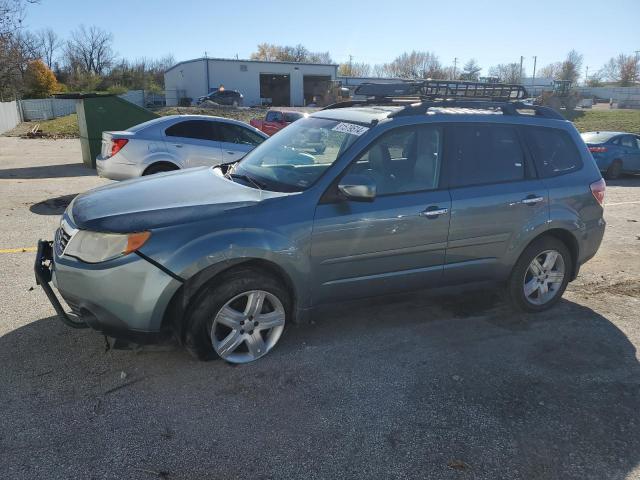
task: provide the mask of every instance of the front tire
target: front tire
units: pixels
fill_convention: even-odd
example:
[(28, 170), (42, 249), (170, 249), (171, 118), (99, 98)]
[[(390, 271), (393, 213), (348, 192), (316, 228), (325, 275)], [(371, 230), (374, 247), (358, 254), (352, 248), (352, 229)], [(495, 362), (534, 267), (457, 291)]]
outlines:
[(195, 298), (188, 322), (185, 339), (185, 345), (188, 351), (198, 359), (205, 360), (219, 357), (230, 363), (246, 363), (254, 361), (262, 357), (272, 350), (278, 342), (291, 315), (291, 300), (288, 292), (279, 281), (270, 275), (254, 269), (238, 269), (225, 274), (201, 291)]
[(549, 309), (560, 300), (568, 284), (573, 268), (573, 261), (569, 250), (564, 243), (554, 237), (543, 237), (531, 243), (521, 255), (513, 269), (508, 284), (508, 292), (513, 304), (519, 309), (526, 312), (539, 312)]

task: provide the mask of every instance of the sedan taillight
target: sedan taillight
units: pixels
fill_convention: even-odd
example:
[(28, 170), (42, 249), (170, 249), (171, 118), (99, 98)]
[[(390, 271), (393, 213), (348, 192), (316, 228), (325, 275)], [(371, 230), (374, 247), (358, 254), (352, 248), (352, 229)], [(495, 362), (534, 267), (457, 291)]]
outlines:
[(111, 142), (111, 155), (109, 156), (113, 156), (116, 154), (128, 143), (128, 139), (112, 139)]
[(592, 146), (588, 147), (589, 151), (593, 153), (603, 153), (607, 151), (607, 148), (603, 146)]
[(601, 178), (600, 180), (595, 182), (590, 185), (591, 192), (600, 205), (604, 204), (606, 185), (605, 180)]

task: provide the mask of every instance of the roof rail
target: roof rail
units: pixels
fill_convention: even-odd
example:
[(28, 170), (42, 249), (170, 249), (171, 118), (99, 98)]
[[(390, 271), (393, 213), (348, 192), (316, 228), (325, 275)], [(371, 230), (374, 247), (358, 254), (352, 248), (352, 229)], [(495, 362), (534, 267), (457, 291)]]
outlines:
[(538, 116), (550, 119), (566, 120), (561, 114), (551, 108), (544, 106), (526, 104), (519, 102), (502, 102), (488, 101), (466, 100), (457, 100), (430, 101), (426, 101), (410, 104), (401, 109), (391, 113), (388, 118), (408, 116), (422, 114), (426, 114), (429, 109), (434, 108), (460, 108), (490, 110), (500, 110), (503, 115), (521, 115), (520, 110), (531, 110)]
[(355, 95), (361, 95), (377, 100), (394, 98), (411, 97), (426, 100), (463, 98), (472, 99), (480, 99), (500, 101), (515, 101), (527, 98), (528, 94), (524, 86), (516, 84), (490, 83), (466, 81), (442, 80), (424, 80), (418, 81), (391, 83), (365, 83), (358, 86), (355, 90)]

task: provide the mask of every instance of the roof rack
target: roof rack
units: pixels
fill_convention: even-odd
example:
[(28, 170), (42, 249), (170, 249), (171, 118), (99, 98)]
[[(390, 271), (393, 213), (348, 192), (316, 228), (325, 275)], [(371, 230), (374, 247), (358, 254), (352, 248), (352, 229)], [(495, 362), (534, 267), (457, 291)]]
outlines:
[(445, 80), (425, 80), (419, 81), (382, 84), (378, 83), (365, 83), (358, 86), (353, 93), (375, 99), (411, 97), (427, 100), (461, 98), (471, 99), (469, 98), (502, 101), (512, 101), (521, 100), (529, 96), (523, 85), (511, 84)]
[(503, 115), (521, 115), (520, 110), (526, 110), (533, 111), (535, 115), (549, 119), (566, 120), (561, 114), (551, 108), (544, 106), (526, 104), (519, 102), (502, 102), (488, 101), (466, 100), (457, 100), (428, 101), (415, 103), (408, 105), (401, 109), (391, 113), (388, 118), (408, 116), (422, 114), (426, 114), (429, 109), (434, 108), (456, 108), (501, 111)]
[(353, 100), (335, 103), (324, 108), (323, 110), (373, 105), (384, 106), (399, 106), (403, 108), (389, 114), (389, 118), (421, 114), (425, 114), (430, 108), (457, 108), (490, 110), (495, 111), (499, 110), (505, 115), (521, 115), (520, 111), (525, 110), (533, 111), (535, 115), (551, 119), (564, 120), (564, 117), (554, 110), (548, 107), (521, 103), (520, 100), (528, 96), (526, 90), (523, 85), (459, 81), (431, 80), (426, 81), (380, 84), (370, 83), (361, 84), (356, 89), (354, 94), (368, 96), (363, 100)]

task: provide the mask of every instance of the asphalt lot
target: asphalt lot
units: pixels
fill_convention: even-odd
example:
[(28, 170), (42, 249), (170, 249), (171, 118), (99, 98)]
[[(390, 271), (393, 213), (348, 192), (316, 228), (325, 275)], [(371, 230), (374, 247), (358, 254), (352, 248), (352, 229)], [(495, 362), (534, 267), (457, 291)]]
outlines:
[(0, 478), (193, 479), (269, 478), (640, 479), (640, 371), (637, 352), (640, 333), (640, 176), (612, 182), (607, 193), (607, 232), (600, 252), (582, 271), (557, 308), (540, 315), (515, 314), (493, 291), (470, 291), (457, 296), (421, 293), (331, 307), (317, 312), (313, 325), (290, 327), (275, 350), (255, 364), (234, 367), (219, 361), (200, 363), (172, 346), (106, 351), (104, 338), (94, 332), (70, 330), (57, 320), (43, 292), (35, 284), (32, 272), (34, 252), (20, 250), (34, 246), (38, 238), (51, 238), (65, 204), (75, 194), (105, 182), (80, 165), (79, 140), (29, 140), (0, 137), (0, 192), (3, 203), (0, 241)]

